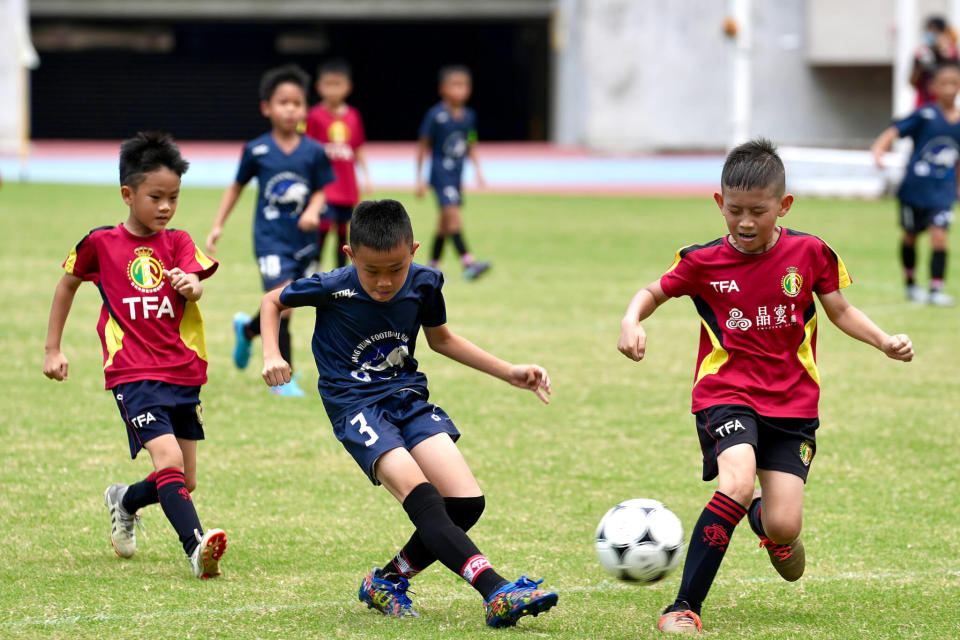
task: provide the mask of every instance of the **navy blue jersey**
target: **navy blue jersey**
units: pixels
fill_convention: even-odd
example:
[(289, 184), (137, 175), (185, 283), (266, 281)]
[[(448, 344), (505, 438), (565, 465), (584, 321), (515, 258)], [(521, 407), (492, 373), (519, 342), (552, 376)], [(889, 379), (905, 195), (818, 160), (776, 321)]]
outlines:
[(913, 151), (897, 195), (901, 201), (915, 207), (934, 208), (950, 208), (957, 198), (956, 166), (960, 155), (960, 123), (952, 124), (947, 122), (938, 106), (929, 105), (919, 109), (903, 119), (893, 123), (902, 137), (910, 137), (913, 141)]
[(322, 145), (303, 136), (297, 148), (288, 155), (277, 146), (269, 132), (245, 144), (235, 181), (244, 186), (253, 176), (258, 179), (259, 186), (254, 225), (254, 247), (257, 256), (294, 254), (316, 242), (316, 232), (303, 232), (297, 226), (297, 221), (314, 193), (333, 181), (333, 172)]
[(316, 317), (312, 347), (319, 375), (318, 388), (328, 415), (332, 422), (352, 414), (403, 388), (412, 388), (426, 392), (427, 380), (414, 358), (417, 336), (421, 326), (434, 327), (446, 324), (446, 312), (442, 294), (443, 276), (439, 271), (413, 263), (403, 286), (388, 302), (375, 301), (363, 290), (353, 265), (299, 279), (286, 286), (280, 295), (280, 302), (289, 307), (316, 306)]
[(430, 184), (434, 186), (460, 185), (464, 159), (470, 145), (476, 141), (476, 113), (468, 107), (464, 107), (461, 119), (457, 120), (441, 101), (428, 110), (420, 126), (419, 138), (427, 137), (431, 140), (432, 152), (430, 175)]

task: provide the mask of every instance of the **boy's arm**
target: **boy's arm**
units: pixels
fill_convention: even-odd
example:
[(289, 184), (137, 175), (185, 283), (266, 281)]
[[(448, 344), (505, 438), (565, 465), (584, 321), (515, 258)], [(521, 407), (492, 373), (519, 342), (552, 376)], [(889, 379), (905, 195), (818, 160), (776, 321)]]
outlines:
[(303, 212), (298, 219), (297, 224), (298, 228), (304, 231), (311, 231), (315, 230), (319, 227), (321, 215), (325, 202), (324, 190), (320, 190), (314, 191)]
[(890, 149), (891, 145), (900, 135), (898, 128), (891, 125), (880, 134), (871, 146), (870, 150), (873, 156), (875, 164), (879, 168), (884, 168), (883, 158), (883, 154)]
[(430, 138), (426, 136), (421, 136), (418, 142), (416, 158), (416, 182), (415, 193), (416, 197), (421, 198), (426, 194), (427, 188), (426, 182), (422, 176), (422, 168), (430, 142)]
[(216, 253), (215, 245), (219, 238), (222, 234), (224, 225), (233, 208), (240, 196), (244, 186), (238, 182), (234, 181), (225, 191), (222, 197), (215, 220), (206, 240), (206, 250), (212, 254)]
[(831, 321), (847, 335), (871, 345), (882, 351), (890, 358), (907, 362), (911, 361), (914, 355), (913, 347), (909, 337), (905, 334), (888, 335), (877, 326), (862, 312), (851, 304), (839, 290), (824, 294), (818, 294), (820, 302)]
[(365, 147), (361, 145), (354, 150), (354, 156), (356, 164), (360, 167), (363, 178), (361, 192), (368, 195), (373, 193), (373, 185), (366, 158)]
[(436, 327), (423, 327), (424, 334), (431, 349), (458, 362), (505, 381), (515, 386), (533, 391), (545, 404), (549, 404), (548, 396), (551, 392), (551, 383), (547, 371), (542, 367), (532, 364), (515, 365), (500, 359), (452, 332), (444, 324)]
[(658, 279), (638, 292), (631, 300), (621, 322), (621, 331), (618, 341), (617, 348), (625, 356), (635, 361), (639, 361), (645, 356), (646, 334), (640, 323), (654, 312), (657, 307), (668, 299), (661, 286)]
[(476, 152), (476, 143), (471, 143), (468, 148), (468, 157), (473, 165), (477, 184), (481, 188), (486, 188), (486, 182), (480, 165), (478, 156)]
[(260, 314), (260, 321), (261, 337), (264, 366), (262, 372), (262, 377), (269, 386), (278, 386), (291, 381), (291, 367), (280, 355), (278, 335), (279, 331), (280, 313), (288, 307), (280, 303), (279, 299), (282, 288), (277, 288), (270, 291), (263, 296)]
[(77, 290), (82, 282), (80, 278), (71, 274), (64, 274), (56, 288), (51, 308), (45, 344), (45, 355), (43, 365), (43, 374), (49, 378), (61, 381), (66, 380), (68, 376), (68, 361), (61, 349), (61, 341), (65, 323), (71, 308)]
[(196, 302), (202, 297), (203, 289), (198, 273), (186, 273), (178, 267), (168, 270), (164, 270), (163, 275), (168, 278), (172, 287), (185, 298), (190, 301)]

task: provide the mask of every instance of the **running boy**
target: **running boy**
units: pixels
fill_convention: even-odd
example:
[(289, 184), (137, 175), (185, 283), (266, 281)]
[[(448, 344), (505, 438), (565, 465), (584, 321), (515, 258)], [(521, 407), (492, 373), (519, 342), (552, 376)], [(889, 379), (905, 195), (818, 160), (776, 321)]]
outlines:
[[(851, 282), (842, 260), (820, 238), (778, 226), (777, 221), (788, 213), (794, 197), (785, 193), (784, 167), (771, 142), (759, 138), (732, 149), (723, 166), (721, 192), (713, 194), (730, 234), (703, 245), (691, 245), (678, 251), (674, 264), (662, 277), (634, 295), (623, 319), (617, 349), (635, 362), (644, 358), (647, 337), (640, 323), (670, 297), (691, 296), (703, 324), (692, 405), (703, 456), (703, 480), (718, 478), (718, 488), (694, 526), (678, 595), (659, 618), (658, 629), (670, 633), (696, 633), (701, 629), (700, 610), (722, 560), (735, 526), (746, 515), (779, 574), (788, 581), (798, 580), (805, 568), (805, 554), (800, 538), (804, 484), (815, 452), (820, 380), (815, 361), (817, 319), (814, 292), (831, 321), (850, 336), (874, 346), (894, 360), (911, 361), (913, 347), (907, 335), (888, 336), (839, 292)], [(759, 478), (760, 491), (755, 492), (755, 476)]]
[[(306, 273), (317, 252), (317, 229), (324, 203), (323, 187), (334, 179), (330, 164), (321, 145), (302, 136), (297, 130), (307, 115), (307, 92), (309, 81), (307, 74), (294, 64), (266, 71), (260, 83), (261, 113), (271, 122), (271, 131), (249, 142), (245, 145), (234, 183), (226, 189), (206, 243), (208, 251), (215, 252), (215, 245), (222, 234), (224, 225), (247, 182), (255, 176), (258, 181), (258, 195), (254, 221), (254, 248), (265, 291), (279, 289)], [(252, 339), (261, 332), (259, 312), (253, 318), (239, 311), (234, 317), (233, 326), (235, 336), (234, 363), (241, 370), (249, 363)], [(285, 359), (291, 356), (289, 325), (290, 312), (280, 319), (280, 346)], [(305, 395), (294, 380), (271, 390), (281, 396), (299, 397)]]
[(479, 187), (485, 187), (485, 182), (475, 149), (477, 134), (476, 113), (466, 105), (472, 90), (472, 81), (469, 69), (460, 65), (444, 66), (439, 73), (439, 92), (441, 101), (428, 110), (420, 126), (416, 165), (416, 195), (421, 198), (426, 192), (427, 185), (422, 176), (422, 167), (427, 150), (431, 150), (429, 183), (435, 192), (440, 213), (429, 266), (437, 269), (446, 238), (450, 237), (459, 253), (465, 279), (473, 280), (491, 267), (489, 261), (476, 261), (469, 251), (463, 238), (461, 209), (462, 203), (461, 183), (464, 157), (468, 156), (472, 162)]
[[(960, 110), (953, 104), (960, 90), (960, 67), (955, 61), (941, 63), (929, 84), (936, 101), (920, 108), (905, 118), (896, 121), (879, 135), (871, 148), (877, 166), (883, 168), (883, 154), (897, 137), (910, 137), (913, 142), (913, 150), (898, 192), (901, 225), (903, 230), (900, 252), (905, 276), (907, 298), (912, 301), (941, 306), (952, 306), (955, 300), (943, 291), (946, 271), (948, 229), (953, 218), (952, 207), (958, 196), (957, 164), (960, 159)], [(929, 294), (916, 284), (915, 273), (917, 235), (929, 228), (932, 247)]]
[(361, 201), (354, 213), (348, 250), (353, 265), (294, 281), (282, 291), (274, 290), (263, 297), (262, 312), (264, 363), (263, 376), (268, 385), (278, 385), (290, 379), (290, 366), (281, 358), (276, 337), (280, 313), (289, 307), (308, 306), (317, 307), (313, 349), (319, 375), (318, 388), (337, 437), (375, 485), (382, 484), (401, 504), (417, 530), (407, 543), (383, 568), (373, 568), (360, 583), (359, 598), (371, 608), (395, 617), (417, 616), (407, 594), (409, 579), (437, 560), (469, 582), (484, 598), (487, 624), (494, 627), (513, 626), (521, 615), (537, 615), (557, 603), (558, 594), (546, 592), (524, 576), (512, 583), (502, 578), (466, 534), (484, 510), (484, 495), (455, 444), (460, 434), (443, 409), (428, 402), (427, 380), (413, 357), (421, 325), (429, 346), (440, 354), (533, 392), (546, 404), (551, 382), (545, 370), (537, 365), (514, 365), (494, 357), (448, 329), (442, 292), (443, 274), (412, 262), (419, 243), (414, 242), (411, 222), (401, 203), (393, 200)]
[(364, 191), (371, 192), (372, 188), (363, 145), (367, 142), (360, 113), (345, 101), (352, 91), (351, 68), (344, 60), (331, 60), (318, 67), (316, 86), (321, 102), (309, 111), (306, 126), (306, 135), (322, 144), (333, 168), (335, 180), (324, 187), (326, 205), (321, 216), (318, 240), (318, 261), (322, 256), (322, 249), (327, 235), (332, 227), (336, 226), (335, 267), (343, 267), (346, 262), (346, 255), (343, 249), (347, 242), (347, 231), (353, 208), (359, 200), (359, 192), (354, 164), (359, 166), (364, 176)]
[(105, 500), (112, 522), (111, 542), (119, 557), (130, 558), (136, 551), (135, 525), (139, 509), (158, 502), (179, 537), (197, 579), (220, 576), (219, 563), (228, 541), (220, 528), (203, 531), (190, 495), (196, 487), (196, 443), (204, 437), (199, 389), (206, 381), (207, 358), (202, 320), (197, 303), (204, 291), (200, 282), (214, 273), (219, 265), (198, 249), (185, 231), (166, 229), (177, 208), (181, 176), (189, 166), (169, 136), (157, 133), (140, 133), (121, 144), (120, 165), (121, 197), (130, 210), (125, 223), (94, 229), (73, 248), (63, 265), (66, 272), (56, 287), (47, 332), (43, 372), (49, 379), (67, 380), (68, 362), (61, 350), (62, 333), (77, 289), (84, 280), (95, 283), (103, 300), (98, 329), (103, 350), (105, 385), (113, 394), (126, 427), (132, 458), (144, 447), (151, 457), (155, 471), (134, 485), (114, 484), (106, 489)]

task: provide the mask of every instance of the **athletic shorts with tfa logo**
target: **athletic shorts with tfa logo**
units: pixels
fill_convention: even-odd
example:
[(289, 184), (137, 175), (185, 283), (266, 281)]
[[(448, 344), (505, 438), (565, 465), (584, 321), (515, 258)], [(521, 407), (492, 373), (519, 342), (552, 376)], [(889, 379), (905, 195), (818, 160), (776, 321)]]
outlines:
[(953, 219), (953, 213), (950, 207), (942, 208), (933, 208), (917, 207), (900, 201), (899, 205), (900, 221), (901, 226), (905, 231), (913, 233), (921, 232), (932, 226), (948, 229)]
[(703, 481), (715, 479), (718, 474), (717, 460), (720, 453), (736, 444), (747, 443), (753, 446), (758, 469), (782, 471), (795, 475), (806, 481), (810, 465), (816, 452), (815, 432), (819, 425), (819, 418), (789, 418), (761, 416), (750, 407), (739, 405), (715, 405), (695, 413), (696, 425), (703, 456)]
[(427, 394), (424, 390), (402, 389), (397, 392), (335, 422), (333, 426), (336, 437), (364, 471), (375, 486), (380, 484), (376, 477), (375, 464), (381, 456), (392, 449), (403, 448), (410, 450), (427, 438), (445, 432), (456, 442), (461, 435), (447, 414), (439, 407), (427, 401)]
[(189, 440), (204, 440), (202, 408), (199, 398), (201, 386), (185, 386), (150, 380), (120, 383), (111, 390), (121, 415), (126, 425), (131, 457), (135, 458), (146, 442), (162, 435), (171, 434), (178, 438)]

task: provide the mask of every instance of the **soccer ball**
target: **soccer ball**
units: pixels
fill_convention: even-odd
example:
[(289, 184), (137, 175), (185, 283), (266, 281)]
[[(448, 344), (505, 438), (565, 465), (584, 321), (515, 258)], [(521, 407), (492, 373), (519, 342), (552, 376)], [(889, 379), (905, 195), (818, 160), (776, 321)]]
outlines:
[(650, 584), (663, 580), (680, 562), (684, 546), (682, 524), (675, 514), (658, 501), (649, 499), (632, 499), (620, 503), (608, 511), (600, 521), (596, 534), (596, 550), (601, 564), (612, 576), (625, 581)]

